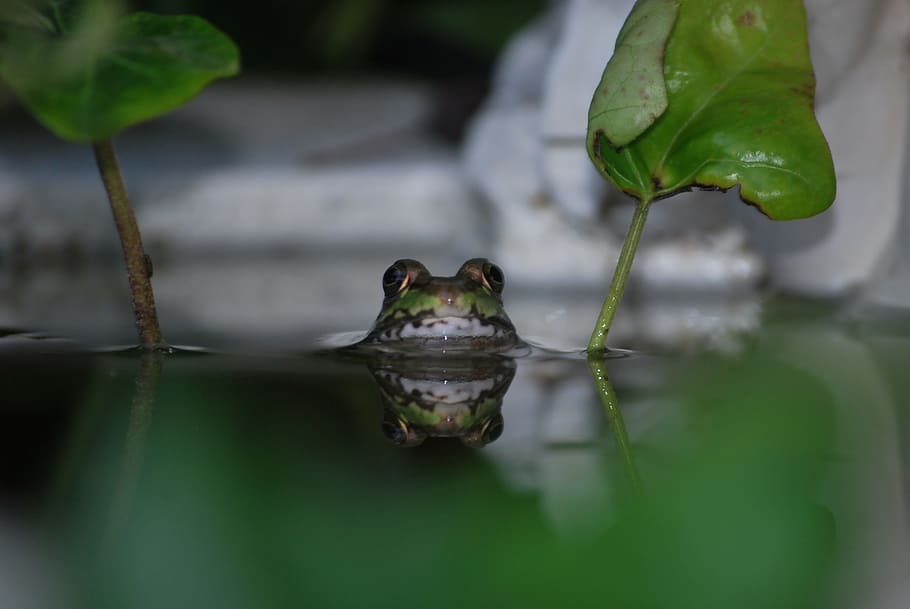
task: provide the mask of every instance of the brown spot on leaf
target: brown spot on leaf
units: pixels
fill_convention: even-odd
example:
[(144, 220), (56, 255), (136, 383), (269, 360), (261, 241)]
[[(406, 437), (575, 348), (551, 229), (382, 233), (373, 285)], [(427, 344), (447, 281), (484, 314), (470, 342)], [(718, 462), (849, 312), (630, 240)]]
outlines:
[(810, 82), (804, 82), (796, 86), (790, 87), (790, 91), (796, 95), (804, 97), (811, 99), (814, 97), (814, 85)]
[(756, 21), (756, 16), (751, 10), (747, 10), (738, 17), (737, 22), (740, 26), (745, 27), (750, 27), (754, 26)]
[(594, 134), (594, 141), (592, 146), (593, 154), (598, 160), (602, 160), (601, 153), (601, 149), (602, 139), (605, 138), (605, 133), (603, 129), (597, 129)]
[(790, 87), (789, 91), (798, 97), (802, 98), (809, 107), (810, 109), (814, 107), (814, 83), (810, 81), (796, 86)]
[(650, 99), (650, 95), (648, 93), (645, 89), (641, 89), (640, 92), (641, 99), (645, 100), (649, 100)]

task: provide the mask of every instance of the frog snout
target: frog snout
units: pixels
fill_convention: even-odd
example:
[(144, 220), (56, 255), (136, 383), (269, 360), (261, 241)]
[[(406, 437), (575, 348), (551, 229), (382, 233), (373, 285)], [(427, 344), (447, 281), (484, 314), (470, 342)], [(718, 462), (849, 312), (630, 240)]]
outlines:
[(440, 301), (448, 305), (453, 305), (458, 295), (458, 291), (455, 289), (443, 288), (438, 291), (437, 296)]

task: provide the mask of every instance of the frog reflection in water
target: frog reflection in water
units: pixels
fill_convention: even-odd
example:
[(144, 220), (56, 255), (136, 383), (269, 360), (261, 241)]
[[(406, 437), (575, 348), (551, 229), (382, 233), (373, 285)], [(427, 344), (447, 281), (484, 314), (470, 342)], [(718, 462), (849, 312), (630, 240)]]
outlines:
[(382, 308), (373, 327), (361, 344), (379, 346), (386, 356), (377, 358), (368, 365), (380, 389), (384, 403), (383, 432), (388, 439), (399, 445), (412, 446), (419, 444), (427, 437), (459, 437), (466, 445), (479, 447), (495, 440), (503, 431), (503, 419), (500, 410), (502, 399), (514, 375), (515, 362), (498, 354), (523, 345), (502, 306), (503, 272), (486, 258), (468, 259), (453, 277), (435, 277), (418, 261), (407, 259), (398, 260), (386, 270), (381, 281), (385, 295)]
[(503, 308), (501, 296), (504, 284), (504, 275), (498, 266), (483, 258), (475, 258), (465, 262), (453, 277), (436, 277), (431, 275), (425, 266), (416, 260), (402, 259), (397, 261), (385, 271), (381, 281), (385, 295), (381, 311), (363, 344), (382, 344), (388, 346), (414, 346), (423, 350), (463, 350), (488, 352), (508, 350), (520, 344), (515, 329)]
[(514, 376), (515, 364), (511, 359), (499, 357), (465, 358), (460, 356), (453, 360), (436, 361), (411, 358), (374, 362), (369, 367), (382, 395), (384, 406), (382, 429), (384, 436), (394, 443), (403, 446), (416, 446), (429, 437), (456, 437), (470, 447), (480, 447), (496, 440), (503, 431), (504, 423), (500, 410), (503, 398)]

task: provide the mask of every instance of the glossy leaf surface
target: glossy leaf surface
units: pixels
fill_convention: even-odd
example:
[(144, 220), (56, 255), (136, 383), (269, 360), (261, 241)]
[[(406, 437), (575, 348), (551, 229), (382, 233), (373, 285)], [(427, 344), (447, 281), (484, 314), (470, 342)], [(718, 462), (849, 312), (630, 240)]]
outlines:
[(774, 219), (804, 218), (821, 212), (831, 204), (835, 195), (834, 169), (828, 146), (814, 116), (815, 81), (809, 56), (804, 9), (799, 0), (687, 0), (681, 3), (678, 18), (666, 46), (664, 69), (669, 108), (642, 135), (624, 147), (612, 147), (596, 125), (589, 125), (587, 148), (597, 168), (624, 191), (644, 201), (667, 196), (696, 187), (726, 189), (739, 185), (741, 198)]
[(80, 23), (55, 23), (55, 30), (7, 24), (0, 39), (0, 75), (18, 95), (26, 106), (45, 126), (62, 138), (77, 141), (101, 140), (135, 123), (153, 118), (183, 104), (214, 79), (236, 74), (239, 68), (238, 50), (230, 39), (203, 19), (191, 16), (168, 17), (136, 12), (120, 19), (103, 10)]
[(677, 0), (638, 0), (617, 37), (615, 52), (607, 65), (590, 107), (589, 120), (590, 129), (602, 132), (613, 147), (624, 146), (636, 138), (662, 115), (667, 107), (667, 97), (663, 71), (664, 50), (679, 9)]

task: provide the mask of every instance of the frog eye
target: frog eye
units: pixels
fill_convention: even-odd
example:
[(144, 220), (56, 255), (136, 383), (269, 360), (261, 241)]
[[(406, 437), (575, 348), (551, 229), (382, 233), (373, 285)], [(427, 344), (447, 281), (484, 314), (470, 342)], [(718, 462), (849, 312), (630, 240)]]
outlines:
[(387, 297), (392, 296), (401, 290), (404, 286), (408, 277), (408, 272), (406, 267), (401, 261), (397, 261), (384, 272), (382, 279), (382, 283), (384, 292)]
[(483, 263), (483, 277), (486, 283), (491, 290), (497, 293), (501, 293), (504, 286), (504, 276), (502, 270), (496, 265), (489, 262)]

